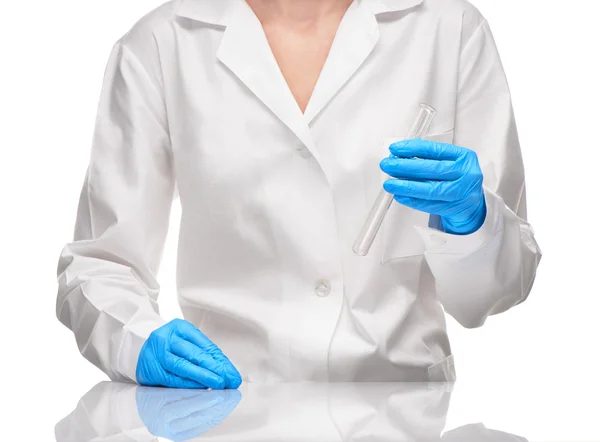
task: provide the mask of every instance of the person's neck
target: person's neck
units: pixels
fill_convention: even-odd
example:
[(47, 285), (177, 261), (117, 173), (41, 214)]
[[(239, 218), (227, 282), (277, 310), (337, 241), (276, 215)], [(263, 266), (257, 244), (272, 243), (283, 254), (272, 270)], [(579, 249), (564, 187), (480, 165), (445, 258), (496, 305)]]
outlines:
[(298, 30), (304, 30), (312, 28), (316, 26), (322, 21), (333, 17), (340, 18), (344, 15), (353, 0), (246, 0), (248, 4), (252, 9), (263, 25), (271, 25), (275, 23), (279, 26), (291, 27)]

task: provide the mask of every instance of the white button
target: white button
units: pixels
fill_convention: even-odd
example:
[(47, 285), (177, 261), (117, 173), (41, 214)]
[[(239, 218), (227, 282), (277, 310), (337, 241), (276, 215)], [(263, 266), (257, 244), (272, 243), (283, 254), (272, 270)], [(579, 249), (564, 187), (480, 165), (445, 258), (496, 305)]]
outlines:
[(298, 148), (297, 151), (300, 155), (301, 158), (306, 159), (310, 158), (312, 155), (310, 151), (306, 148), (304, 147), (300, 147), (302, 148)]
[(327, 297), (331, 292), (331, 285), (329, 281), (327, 280), (322, 279), (322, 280), (317, 281), (315, 285), (315, 293), (320, 297)]

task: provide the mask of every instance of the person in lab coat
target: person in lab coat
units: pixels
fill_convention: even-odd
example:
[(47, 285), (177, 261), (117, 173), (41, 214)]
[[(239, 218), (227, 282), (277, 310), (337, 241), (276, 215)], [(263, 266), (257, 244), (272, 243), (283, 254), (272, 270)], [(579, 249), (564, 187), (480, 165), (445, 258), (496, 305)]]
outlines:
[[(488, 23), (474, 6), (462, 0), (172, 0), (145, 16), (112, 47), (100, 100), (90, 162), (80, 199), (74, 239), (62, 252), (59, 264), (58, 319), (74, 332), (81, 353), (114, 380), (184, 388), (236, 388), (242, 382), (321, 381), (452, 381), (456, 375), (446, 328), (444, 310), (467, 328), (479, 327), (490, 317), (523, 302), (530, 293), (541, 254), (526, 216), (526, 195), (523, 165), (509, 89)], [(172, 203), (178, 196), (182, 209), (177, 262), (177, 290), (184, 318), (167, 323), (159, 316), (157, 275)], [(395, 199), (367, 257), (356, 256), (351, 248), (383, 183)], [(404, 140), (421, 102), (438, 111), (425, 140)]]

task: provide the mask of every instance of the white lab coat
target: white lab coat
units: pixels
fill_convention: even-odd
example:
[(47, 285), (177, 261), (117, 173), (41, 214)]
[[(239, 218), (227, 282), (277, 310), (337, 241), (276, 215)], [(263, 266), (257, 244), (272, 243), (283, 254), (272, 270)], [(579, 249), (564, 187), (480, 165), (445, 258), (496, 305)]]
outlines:
[[(541, 254), (526, 218), (524, 172), (508, 86), (488, 23), (473, 6), (462, 0), (356, 0), (347, 11), (305, 114), (300, 111), (275, 61), (258, 20), (244, 0), (173, 0), (147, 15), (116, 43), (110, 56), (99, 106), (90, 163), (79, 206), (74, 242), (64, 248), (59, 265), (58, 319), (74, 331), (81, 353), (115, 380), (134, 380), (139, 350), (151, 331), (165, 323), (158, 313), (159, 286), (156, 277), (174, 195), (179, 195), (182, 208), (177, 269), (177, 289), (184, 317), (196, 325), (228, 355), (247, 381), (403, 381), (454, 380), (454, 368), (442, 307), (465, 327), (480, 327), (489, 316), (506, 310), (528, 297)], [(475, 149), (484, 174), (488, 216), (482, 228), (469, 236), (455, 236), (438, 231), (428, 215), (394, 203), (368, 257), (355, 257), (351, 247), (385, 178), (378, 166), (389, 144), (405, 137), (421, 101), (438, 109), (428, 138)]]

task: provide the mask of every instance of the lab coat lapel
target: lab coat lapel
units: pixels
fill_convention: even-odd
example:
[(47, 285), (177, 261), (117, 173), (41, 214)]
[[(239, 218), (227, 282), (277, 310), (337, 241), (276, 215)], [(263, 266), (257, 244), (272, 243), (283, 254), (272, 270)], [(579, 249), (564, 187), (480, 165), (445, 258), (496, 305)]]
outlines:
[(366, 1), (365, 6), (372, 10), (373, 14), (378, 14), (392, 12), (397, 12), (407, 10), (413, 8), (422, 4), (424, 0), (371, 0), (367, 2)]
[(424, 0), (354, 0), (340, 25), (328, 58), (316, 86), (310, 101), (305, 112), (305, 116), (309, 124), (324, 108), (360, 68), (368, 58), (379, 40), (379, 29), (377, 19), (377, 15), (385, 13), (403, 11), (420, 5)]
[(379, 40), (379, 30), (376, 16), (368, 9), (362, 6), (362, 2), (355, 1), (351, 4), (340, 25), (325, 65), (313, 92), (312, 96), (305, 112), (305, 116), (309, 123), (315, 118), (360, 68), (371, 53)]
[(319, 159), (319, 155), (316, 149), (307, 123), (290, 90), (271, 50), (260, 21), (245, 1), (240, 1), (229, 11), (227, 19), (227, 26), (216, 57), (234, 74), (284, 123), (293, 131), (315, 158)]
[(227, 13), (236, 0), (181, 0), (179, 7), (176, 8), (175, 13), (178, 16), (193, 20), (218, 26), (226, 26)]

